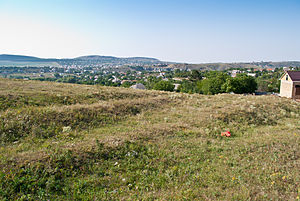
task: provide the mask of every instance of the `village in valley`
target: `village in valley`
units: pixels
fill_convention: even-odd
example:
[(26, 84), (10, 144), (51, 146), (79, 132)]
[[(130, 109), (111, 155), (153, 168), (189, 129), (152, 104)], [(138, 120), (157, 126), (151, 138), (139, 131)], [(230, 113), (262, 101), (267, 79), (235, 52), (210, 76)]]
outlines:
[[(0, 77), (28, 80), (51, 81), (67, 83), (72, 83), (94, 85), (108, 86), (154, 90), (173, 91), (187, 93), (213, 94), (224, 93), (280, 94), (280, 79), (284, 72), (289, 70), (296, 71), (300, 69), (297, 64), (291, 63), (292, 67), (286, 66), (283, 64), (277, 65), (271, 62), (263, 62), (243, 64), (202, 64), (197, 65), (189, 64), (178, 64), (170, 62), (164, 62), (151, 58), (136, 58), (128, 64), (128, 59), (124, 61), (121, 59), (112, 57), (88, 56), (83, 59), (69, 60), (60, 60), (53, 66), (41, 66), (43, 65), (34, 66), (33, 63), (17, 66), (16, 63), (0, 67)], [(95, 60), (95, 58), (100, 58), (103, 60)], [(244, 84), (244, 88), (240, 88)]]

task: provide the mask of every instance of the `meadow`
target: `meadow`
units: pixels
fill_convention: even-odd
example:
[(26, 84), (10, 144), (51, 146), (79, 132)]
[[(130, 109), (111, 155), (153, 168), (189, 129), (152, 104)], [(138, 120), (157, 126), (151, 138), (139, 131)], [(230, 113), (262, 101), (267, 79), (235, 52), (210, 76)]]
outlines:
[[(227, 94), (211, 95), (189, 94), (120, 88), (31, 81), (0, 79), (0, 200), (7, 200), (299, 200), (300, 192), (300, 149), (300, 102), (275, 96), (260, 96)], [(231, 131), (231, 137), (221, 136), (221, 132)]]

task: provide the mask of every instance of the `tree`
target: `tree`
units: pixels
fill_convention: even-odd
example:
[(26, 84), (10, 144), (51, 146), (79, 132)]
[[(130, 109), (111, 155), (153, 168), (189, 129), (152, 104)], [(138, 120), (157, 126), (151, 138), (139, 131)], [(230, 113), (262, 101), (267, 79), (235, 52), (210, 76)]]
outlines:
[(128, 88), (132, 85), (131, 82), (127, 81), (125, 82), (120, 86), (127, 88)]
[(214, 94), (223, 93), (227, 90), (222, 87), (223, 85), (229, 77), (229, 75), (225, 73), (217, 71), (211, 71), (206, 74), (207, 79), (202, 80), (201, 82), (202, 83), (197, 85), (201, 86), (201, 92), (205, 94)]
[(157, 90), (168, 91), (173, 91), (175, 86), (169, 81), (163, 81), (163, 80), (158, 82), (154, 85), (153, 89)]
[(143, 83), (145, 85), (147, 89), (153, 89), (153, 88), (155, 85), (157, 83), (163, 79), (161, 78), (162, 77), (158, 78), (154, 76), (149, 76), (146, 83), (145, 84)]
[(60, 74), (58, 73), (54, 73), (54, 77), (57, 78), (61, 78)]
[(202, 75), (200, 71), (196, 70), (192, 70), (191, 72), (190, 79), (192, 81), (197, 81), (202, 79)]
[(194, 82), (188, 81), (187, 80), (183, 81), (180, 85), (179, 84), (178, 91), (185, 93), (192, 93), (196, 92), (196, 83)]
[(227, 78), (226, 82), (225, 83), (222, 87), (226, 92), (233, 92), (238, 94), (247, 93), (254, 93), (257, 88), (257, 84), (254, 77), (246, 75), (247, 74), (239, 74), (234, 78)]

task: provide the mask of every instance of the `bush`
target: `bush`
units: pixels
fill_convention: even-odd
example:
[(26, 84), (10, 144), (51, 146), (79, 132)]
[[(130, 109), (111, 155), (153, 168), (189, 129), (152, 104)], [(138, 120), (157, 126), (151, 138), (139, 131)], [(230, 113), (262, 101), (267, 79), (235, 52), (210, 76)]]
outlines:
[(254, 93), (257, 88), (257, 84), (254, 78), (254, 77), (246, 75), (247, 74), (238, 74), (237, 77), (233, 78), (227, 78), (226, 82), (225, 83), (222, 87), (226, 92), (233, 92), (238, 94), (247, 93)]
[(225, 91), (222, 87), (223, 85), (229, 77), (226, 73), (214, 71), (210, 72), (209, 72), (207, 76), (207, 79), (202, 80), (200, 86), (201, 84), (201, 92), (205, 94), (213, 94), (224, 93)]
[(169, 91), (173, 91), (175, 86), (170, 82), (168, 81), (160, 81), (156, 83), (153, 88), (155, 90)]
[(195, 82), (187, 81), (186, 80), (182, 82), (183, 83), (179, 85), (178, 90), (179, 92), (188, 93), (195, 93), (199, 92), (199, 90), (197, 86), (198, 82)]

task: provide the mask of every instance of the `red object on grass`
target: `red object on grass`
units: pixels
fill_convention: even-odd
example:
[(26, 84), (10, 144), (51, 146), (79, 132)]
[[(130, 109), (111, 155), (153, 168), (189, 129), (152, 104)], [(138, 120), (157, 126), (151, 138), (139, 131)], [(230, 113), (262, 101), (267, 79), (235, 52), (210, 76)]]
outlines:
[(222, 136), (230, 137), (231, 135), (232, 134), (228, 131), (224, 132), (222, 132), (221, 135)]

